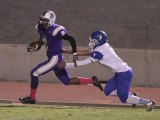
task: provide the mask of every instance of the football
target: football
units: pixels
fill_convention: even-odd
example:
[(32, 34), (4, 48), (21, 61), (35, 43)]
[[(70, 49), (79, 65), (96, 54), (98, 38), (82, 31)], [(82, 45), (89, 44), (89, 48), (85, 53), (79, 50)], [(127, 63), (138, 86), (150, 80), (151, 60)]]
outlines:
[(36, 41), (31, 43), (30, 42), (30, 46), (38, 50), (41, 46), (41, 42), (40, 41)]
[(31, 42), (27, 48), (27, 51), (30, 52), (39, 50), (41, 48), (42, 42), (40, 41), (33, 41), (35, 42)]

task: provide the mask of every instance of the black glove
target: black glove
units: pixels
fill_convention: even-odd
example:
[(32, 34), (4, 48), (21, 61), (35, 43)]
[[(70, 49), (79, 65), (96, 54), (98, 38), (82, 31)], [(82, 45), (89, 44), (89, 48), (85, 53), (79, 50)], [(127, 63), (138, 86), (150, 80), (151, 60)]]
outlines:
[(73, 62), (80, 61), (79, 57), (78, 57), (77, 53), (73, 53)]

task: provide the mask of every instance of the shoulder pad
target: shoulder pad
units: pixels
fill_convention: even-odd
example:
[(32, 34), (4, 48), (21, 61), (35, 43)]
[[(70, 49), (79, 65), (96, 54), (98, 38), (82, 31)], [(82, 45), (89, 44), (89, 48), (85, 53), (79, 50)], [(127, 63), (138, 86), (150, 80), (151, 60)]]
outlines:
[(90, 56), (95, 59), (97, 60), (101, 60), (103, 58), (103, 54), (97, 51), (95, 51), (91, 53)]
[(63, 26), (59, 26), (53, 30), (52, 35), (55, 36), (61, 34), (62, 34), (62, 37), (64, 35), (66, 31), (64, 27)]

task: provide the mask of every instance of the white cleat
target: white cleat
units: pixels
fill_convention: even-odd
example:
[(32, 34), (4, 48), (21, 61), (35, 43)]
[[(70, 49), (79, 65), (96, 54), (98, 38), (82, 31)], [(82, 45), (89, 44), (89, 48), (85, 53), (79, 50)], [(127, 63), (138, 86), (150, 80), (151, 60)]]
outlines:
[(152, 110), (156, 104), (156, 102), (152, 100), (150, 100), (150, 102), (145, 106), (147, 106), (146, 111), (152, 111)]

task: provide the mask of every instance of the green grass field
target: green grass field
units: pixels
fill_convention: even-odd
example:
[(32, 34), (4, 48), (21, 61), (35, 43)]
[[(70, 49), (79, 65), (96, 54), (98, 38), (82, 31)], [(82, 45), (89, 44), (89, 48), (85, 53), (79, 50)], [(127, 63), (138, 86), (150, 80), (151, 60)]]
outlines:
[(51, 106), (41, 105), (28, 105), (24, 106), (20, 105), (0, 105), (0, 120), (160, 120), (160, 110), (158, 109), (156, 109), (151, 112), (147, 112), (146, 113), (145, 108), (122, 108), (104, 107), (85, 107), (61, 106), (49, 105)]

